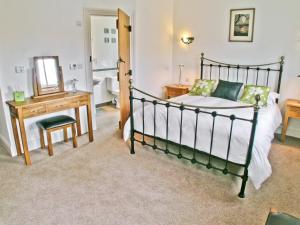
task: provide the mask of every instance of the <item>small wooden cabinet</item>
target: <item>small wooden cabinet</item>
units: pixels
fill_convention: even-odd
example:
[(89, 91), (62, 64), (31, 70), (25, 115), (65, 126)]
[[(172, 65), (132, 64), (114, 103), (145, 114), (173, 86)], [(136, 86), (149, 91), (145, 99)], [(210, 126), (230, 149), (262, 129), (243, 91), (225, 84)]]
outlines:
[(165, 95), (167, 99), (175, 97), (182, 95), (187, 94), (191, 88), (191, 86), (189, 85), (183, 85), (176, 84), (172, 85), (169, 85), (165, 86)]
[(286, 138), (286, 130), (287, 132), (289, 118), (295, 118), (300, 119), (300, 100), (288, 99), (285, 106), (285, 115), (283, 127), (282, 132), (282, 142), (285, 142)]

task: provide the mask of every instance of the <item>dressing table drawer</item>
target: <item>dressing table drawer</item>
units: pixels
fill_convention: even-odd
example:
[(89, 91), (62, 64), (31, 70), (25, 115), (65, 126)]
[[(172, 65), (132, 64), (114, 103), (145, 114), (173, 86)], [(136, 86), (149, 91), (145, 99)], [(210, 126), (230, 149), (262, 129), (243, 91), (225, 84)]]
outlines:
[(87, 105), (89, 102), (89, 96), (80, 96), (79, 99), (79, 104), (80, 106), (85, 105)]
[(46, 113), (46, 105), (44, 104), (42, 105), (41, 105), (33, 107), (32, 106), (30, 107), (23, 107), (22, 112), (23, 110), (23, 117), (26, 118), (35, 116)]
[(79, 102), (76, 100), (68, 100), (64, 101), (61, 101), (53, 103), (47, 104), (47, 112), (53, 112), (66, 110), (72, 108), (78, 107), (79, 106)]

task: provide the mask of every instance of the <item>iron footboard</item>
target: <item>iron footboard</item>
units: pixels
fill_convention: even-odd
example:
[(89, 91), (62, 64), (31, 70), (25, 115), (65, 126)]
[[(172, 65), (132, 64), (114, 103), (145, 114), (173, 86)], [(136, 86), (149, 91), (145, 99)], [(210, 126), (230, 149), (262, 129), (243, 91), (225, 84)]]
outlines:
[[(181, 104), (164, 100), (146, 93), (134, 87), (130, 83), (130, 111), (131, 139), (130, 137), (131, 145), (131, 154), (135, 154), (135, 142), (141, 143), (144, 146), (148, 146), (155, 150), (161, 151), (167, 154), (173, 155), (180, 159), (184, 159), (189, 161), (193, 164), (199, 164), (204, 166), (208, 169), (214, 169), (220, 171), (225, 175), (229, 174), (241, 178), (242, 182), (240, 191), (238, 195), (241, 199), (245, 197), (245, 189), (248, 178), (248, 169), (251, 159), (259, 108), (258, 103), (260, 99), (259, 96), (256, 96), (256, 105), (252, 106), (220, 107), (209, 107), (189, 105)], [(247, 152), (246, 159), (244, 164), (240, 164), (230, 161), (229, 158), (231, 147), (231, 142), (234, 124), (237, 120), (249, 122), (251, 125), (251, 133), (249, 139), (249, 144)], [(212, 152), (214, 141), (215, 126), (217, 117), (222, 117), (227, 119), (231, 122), (228, 144), (224, 150), (226, 153), (226, 159), (215, 156)], [(196, 148), (198, 136), (199, 116), (202, 114), (211, 115), (212, 121), (212, 127), (210, 137), (210, 144), (209, 153)], [(182, 144), (183, 121), (184, 111), (190, 111), (194, 112), (195, 120), (196, 121), (195, 128), (193, 135), (194, 141), (194, 148), (188, 147)], [(174, 143), (169, 140), (169, 114), (171, 107), (180, 111), (180, 122), (179, 143)], [(166, 139), (162, 139), (156, 135), (157, 126), (159, 126), (156, 121), (157, 111), (157, 105), (164, 106), (166, 109), (166, 126), (165, 135)], [(243, 108), (253, 108), (253, 118), (251, 119), (240, 118), (235, 115), (229, 115), (221, 114), (216, 111), (219, 109), (240, 109)], [(154, 130), (153, 135), (145, 134), (145, 104), (153, 104), (153, 125)], [(135, 130), (134, 122), (134, 101), (140, 102), (142, 109), (142, 119), (143, 117), (142, 131)], [(230, 170), (229, 165), (232, 164), (244, 168), (242, 174), (240, 174)], [(222, 160), (224, 163), (224, 167), (218, 167), (212, 163), (212, 159)], [(190, 157), (185, 156), (182, 151), (185, 147), (191, 150), (192, 156)], [(175, 153), (170, 150), (170, 145), (175, 144), (178, 146), (178, 152)], [(207, 160), (205, 162), (201, 161), (196, 155), (200, 153), (205, 155)], [(147, 96), (152, 99), (150, 100), (145, 98), (134, 96), (134, 92)], [(140, 139), (136, 138), (136, 134), (139, 134)], [(152, 140), (150, 144), (148, 138)], [(211, 111), (204, 111), (208, 109)]]

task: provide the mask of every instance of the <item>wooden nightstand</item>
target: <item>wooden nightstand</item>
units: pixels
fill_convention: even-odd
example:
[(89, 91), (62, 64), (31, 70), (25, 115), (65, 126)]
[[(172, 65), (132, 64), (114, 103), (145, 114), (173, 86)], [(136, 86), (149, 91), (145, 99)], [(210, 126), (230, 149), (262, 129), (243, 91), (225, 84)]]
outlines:
[(165, 86), (165, 90), (166, 90), (165, 94), (167, 99), (171, 98), (186, 94), (188, 93), (191, 87), (191, 85), (181, 85), (175, 84), (173, 85), (169, 85)]
[(299, 100), (289, 99), (286, 101), (285, 110), (285, 115), (283, 127), (282, 132), (282, 142), (285, 142), (286, 138), (286, 133), (288, 125), (289, 118), (296, 118), (300, 119), (300, 102)]

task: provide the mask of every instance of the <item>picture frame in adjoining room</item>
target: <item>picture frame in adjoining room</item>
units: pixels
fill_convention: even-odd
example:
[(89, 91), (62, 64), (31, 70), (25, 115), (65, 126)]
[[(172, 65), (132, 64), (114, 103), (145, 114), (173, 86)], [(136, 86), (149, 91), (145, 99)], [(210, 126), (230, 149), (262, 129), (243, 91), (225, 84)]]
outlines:
[(115, 28), (111, 28), (111, 34), (116, 34), (116, 29)]
[(109, 33), (109, 28), (104, 28), (104, 33), (107, 34)]
[(232, 42), (253, 42), (254, 29), (255, 15), (255, 8), (246, 8), (244, 9), (231, 9), (230, 12), (230, 18), (229, 37), (229, 41)]

